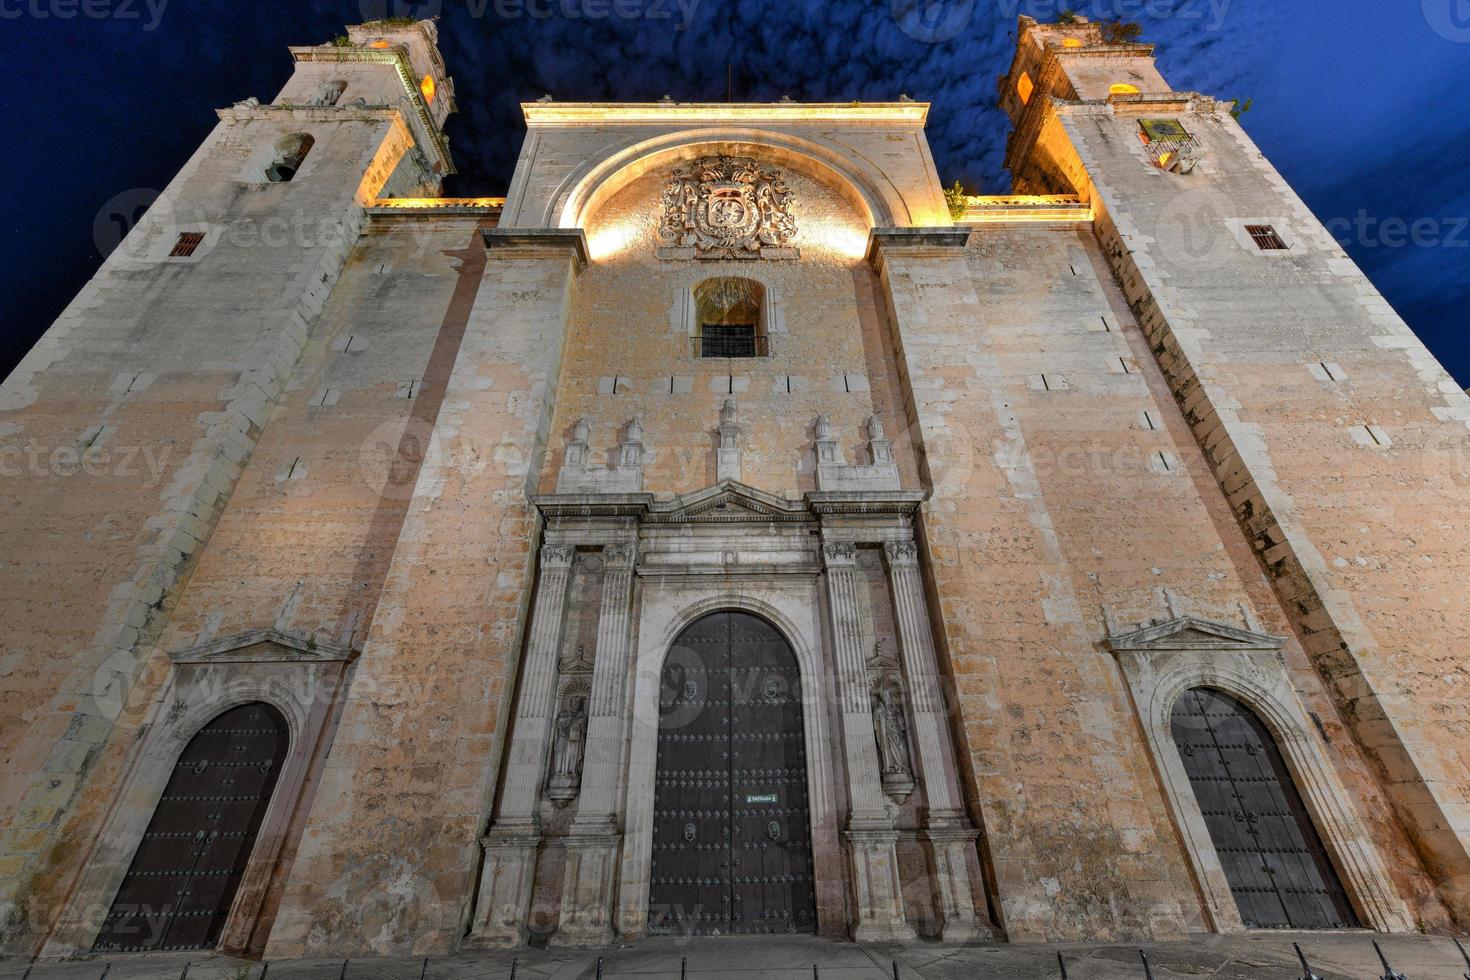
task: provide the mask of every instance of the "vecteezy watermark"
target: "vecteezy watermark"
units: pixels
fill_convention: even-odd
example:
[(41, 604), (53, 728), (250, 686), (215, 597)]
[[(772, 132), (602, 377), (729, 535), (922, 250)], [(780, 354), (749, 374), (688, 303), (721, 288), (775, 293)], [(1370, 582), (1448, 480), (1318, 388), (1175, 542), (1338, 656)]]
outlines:
[(108, 444), (85, 447), (75, 446), (45, 447), (35, 440), (18, 445), (0, 446), (0, 478), (11, 478), (23, 475), (69, 477), (77, 475), (140, 478), (148, 485), (155, 485), (164, 473), (173, 446), (125, 446)]
[(1424, 18), (1433, 31), (1448, 40), (1457, 43), (1470, 43), (1470, 0), (1421, 0)]
[[(1213, 31), (1223, 28), (1232, 0), (993, 0), (986, 10), (996, 12), (1005, 21), (1012, 22), (1021, 14), (1045, 23), (1055, 22), (1068, 13), (1099, 22), (1173, 19), (1188, 22), (1196, 27)], [(900, 29), (917, 40), (929, 43), (939, 43), (958, 37), (970, 24), (976, 8), (976, 0), (890, 0), (890, 12)]]
[(1354, 244), (1366, 248), (1402, 248), (1408, 246), (1423, 248), (1470, 248), (1470, 216), (1449, 217), (1426, 216), (1411, 220), (1395, 216), (1380, 218), (1360, 209), (1353, 218), (1337, 217), (1325, 220), (1325, 227), (1343, 247)]
[(98, 20), (142, 21), (144, 32), (157, 29), (169, 0), (0, 0), (0, 19), (17, 20), (26, 18), (38, 20), (70, 20), (78, 18)]
[[(510, 20), (526, 17), (541, 20), (557, 18), (594, 21), (606, 19), (668, 21), (679, 18), (675, 30), (685, 31), (691, 24), (701, 0), (462, 0), (456, 8), (475, 20), (490, 16)], [(361, 0), (360, 9), (366, 21), (394, 18), (427, 19), (441, 16), (444, 7), (443, 0)]]

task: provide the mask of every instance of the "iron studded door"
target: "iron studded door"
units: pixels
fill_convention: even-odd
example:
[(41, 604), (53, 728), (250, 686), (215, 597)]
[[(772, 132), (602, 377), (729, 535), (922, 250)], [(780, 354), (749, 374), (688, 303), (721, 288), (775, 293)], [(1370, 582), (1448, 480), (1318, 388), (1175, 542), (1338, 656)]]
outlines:
[(1243, 922), (1248, 928), (1317, 929), (1357, 926), (1357, 919), (1273, 738), (1254, 714), (1234, 698), (1214, 690), (1200, 688), (1186, 692), (1175, 706), (1172, 719), (1173, 735)]
[(151, 950), (211, 948), (218, 942), (286, 754), (288, 737), (285, 721), (275, 709), (259, 702), (224, 711), (193, 737), (180, 756), (94, 945), (95, 950)]
[(731, 612), (711, 614), (692, 625), (673, 646), (662, 672), (649, 925), (650, 933), (700, 934), (814, 932), (816, 924), (799, 670), (792, 650), (772, 626), (752, 615)]

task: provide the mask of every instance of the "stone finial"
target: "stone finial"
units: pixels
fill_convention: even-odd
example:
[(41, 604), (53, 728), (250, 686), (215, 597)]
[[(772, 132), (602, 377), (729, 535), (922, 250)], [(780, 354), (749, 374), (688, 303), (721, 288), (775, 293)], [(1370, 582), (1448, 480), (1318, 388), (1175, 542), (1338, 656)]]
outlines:
[(1175, 619), (1182, 618), (1183, 614), (1181, 605), (1178, 596), (1172, 589), (1166, 587), (1162, 589), (1163, 598), (1170, 618)]
[(643, 439), (644, 434), (643, 421), (641, 415), (636, 415), (626, 423), (624, 440), (620, 446), (619, 462), (618, 467), (624, 470), (641, 470), (644, 452)]
[(865, 423), (865, 427), (867, 431), (870, 441), (884, 440), (884, 431), (881, 419), (877, 413), (869, 416)]
[(667, 105), (673, 104), (672, 96), (666, 93), (658, 101), (660, 104)]
[(901, 103), (913, 103), (914, 101), (909, 95), (905, 93), (900, 93), (898, 100)]
[(814, 424), (815, 433), (818, 440), (831, 439), (832, 429), (830, 422), (825, 415), (818, 415)]
[(550, 103), (554, 101), (554, 100), (551, 94), (547, 93), (537, 99), (537, 103)]
[(592, 422), (586, 416), (582, 416), (573, 424), (571, 440), (566, 444), (564, 459), (563, 470), (578, 471), (587, 469), (590, 461), (589, 441)]
[(742, 480), (742, 452), (739, 446), (739, 440), (742, 430), (736, 421), (737, 409), (734, 398), (727, 398), (722, 405), (720, 412), (720, 420), (718, 428), (719, 446), (717, 450), (717, 480)]

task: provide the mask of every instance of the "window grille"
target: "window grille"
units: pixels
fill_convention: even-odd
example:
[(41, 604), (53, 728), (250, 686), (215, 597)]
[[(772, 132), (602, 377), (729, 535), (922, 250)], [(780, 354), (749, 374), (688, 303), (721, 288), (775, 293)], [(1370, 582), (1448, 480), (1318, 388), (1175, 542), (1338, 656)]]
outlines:
[(205, 236), (201, 233), (180, 233), (175, 245), (169, 254), (172, 257), (189, 257), (193, 255), (197, 248), (203, 241)]
[(1286, 243), (1271, 225), (1247, 225), (1246, 230), (1259, 250), (1286, 250), (1290, 247)]

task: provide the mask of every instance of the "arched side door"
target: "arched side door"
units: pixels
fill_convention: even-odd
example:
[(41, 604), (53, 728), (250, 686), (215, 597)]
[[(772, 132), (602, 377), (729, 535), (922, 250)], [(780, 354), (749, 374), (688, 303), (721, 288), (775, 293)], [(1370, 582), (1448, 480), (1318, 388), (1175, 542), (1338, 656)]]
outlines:
[(1257, 716), (1235, 698), (1214, 689), (1196, 688), (1185, 692), (1174, 707), (1171, 722), (1172, 734), (1242, 920), (1248, 928), (1325, 929), (1357, 926), (1358, 920), (1274, 739)]
[(128, 951), (212, 948), (217, 944), (248, 861), (288, 749), (289, 737), (286, 721), (276, 709), (264, 703), (249, 703), (224, 711), (198, 732), (182, 752), (95, 942), (94, 949)]

